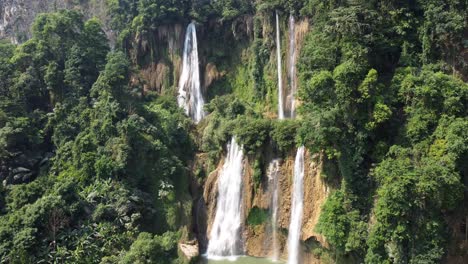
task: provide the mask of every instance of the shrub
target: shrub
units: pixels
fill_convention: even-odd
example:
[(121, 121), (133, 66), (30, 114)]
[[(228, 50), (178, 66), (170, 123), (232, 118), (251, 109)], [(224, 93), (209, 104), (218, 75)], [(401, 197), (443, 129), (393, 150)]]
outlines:
[(247, 219), (247, 223), (252, 226), (255, 226), (260, 225), (267, 222), (269, 218), (269, 214), (267, 209), (257, 208), (259, 207), (253, 207), (250, 211)]

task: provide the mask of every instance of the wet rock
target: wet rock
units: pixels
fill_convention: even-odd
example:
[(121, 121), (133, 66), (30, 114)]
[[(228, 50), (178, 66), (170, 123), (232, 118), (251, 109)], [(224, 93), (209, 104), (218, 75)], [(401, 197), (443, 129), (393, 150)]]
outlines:
[(28, 173), (27, 173), (23, 175), (22, 180), (23, 183), (30, 182), (32, 178), (34, 173), (32, 172)]
[(212, 83), (220, 78), (223, 74), (219, 72), (215, 64), (211, 63), (208, 63), (206, 66), (204, 73), (204, 79), (203, 83), (204, 89), (205, 94), (207, 91), (207, 87), (209, 87)]
[(47, 152), (42, 158), (39, 163), (40, 168), (41, 167), (45, 165), (46, 165), (53, 156), (53, 153), (49, 152)]
[(30, 172), (31, 170), (27, 168), (22, 167), (18, 167), (14, 169), (13, 168), (12, 173), (16, 174), (19, 173), (21, 173)]
[[(258, 257), (272, 257), (271, 228), (268, 223), (257, 226), (249, 226), (246, 221), (248, 214), (253, 207), (257, 207), (267, 210), (271, 210), (271, 190), (268, 189), (266, 181), (268, 181), (267, 176), (263, 177), (263, 182), (257, 188), (253, 180), (253, 163), (246, 159), (244, 163), (243, 190), (243, 217), (245, 225), (244, 230), (244, 238), (245, 254)], [(322, 165), (320, 156), (312, 154), (307, 152), (305, 160), (304, 193), (304, 201), (303, 218), (301, 234), (301, 241), (312, 239), (323, 246), (327, 247), (327, 243), (324, 237), (314, 231), (316, 225), (321, 212), (321, 208), (328, 195), (328, 190), (321, 176)], [(279, 190), (279, 202), (278, 225), (279, 229), (278, 236), (280, 255), (282, 259), (287, 258), (287, 230), (289, 227), (291, 204), (291, 195), (293, 176), (295, 152), (293, 151), (283, 159), (280, 167)], [(207, 236), (209, 236), (216, 208), (217, 190), (217, 182), (218, 174), (224, 162), (221, 160), (216, 170), (211, 173), (205, 181), (203, 198), (206, 203), (207, 213)], [(304, 264), (311, 264), (320, 263), (320, 260), (308, 252), (303, 244), (303, 258)], [(268, 165), (269, 161), (274, 156), (270, 153), (267, 158), (266, 165)]]
[(184, 257), (189, 261), (199, 256), (199, 249), (198, 242), (195, 240), (191, 240), (193, 241), (188, 241), (181, 243), (179, 243), (179, 248)]

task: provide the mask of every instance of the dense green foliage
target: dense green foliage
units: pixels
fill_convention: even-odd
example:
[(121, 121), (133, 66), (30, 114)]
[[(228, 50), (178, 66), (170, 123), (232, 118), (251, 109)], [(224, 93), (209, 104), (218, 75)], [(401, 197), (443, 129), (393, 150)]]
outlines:
[[(463, 179), (466, 175), (467, 142), (468, 85), (455, 76), (460, 65), (451, 59), (460, 42), (456, 40), (460, 28), (466, 28), (466, 3), (459, 1), (412, 1), (408, 2), (350, 1), (343, 3), (328, 1), (313, 4), (311, 0), (302, 12), (313, 15), (314, 31), (307, 36), (299, 67), (303, 86), (300, 95), (303, 101), (302, 113), (304, 121), (299, 133), (300, 140), (314, 150), (323, 150), (329, 161), (338, 165), (337, 180), (341, 181), (341, 187), (332, 194), (324, 205), (317, 230), (325, 235), (339, 256), (354, 255), (368, 263), (438, 263), (445, 254), (450, 236), (444, 217), (457, 210), (464, 210), (459, 205), (463, 198)], [(437, 34), (431, 33), (432, 29), (441, 31)], [(447, 36), (444, 40), (436, 36)]]
[(247, 218), (247, 223), (252, 226), (255, 226), (260, 225), (268, 221), (269, 219), (269, 215), (268, 210), (257, 208), (259, 207), (253, 207), (250, 211)]
[[(451, 235), (447, 220), (458, 213), (467, 214), (464, 207), (468, 169), (468, 108), (467, 61), (461, 54), (467, 50), (466, 38), (468, 6), (466, 1), (418, 0), (411, 1), (319, 0), (226, 0), (208, 1), (186, 0), (107, 0), (110, 27), (117, 35), (115, 48), (111, 49), (100, 21), (94, 18), (87, 20), (75, 10), (38, 15), (32, 28), (32, 38), (19, 45), (0, 42), (0, 179), (0, 257), (1, 263), (181, 263), (176, 242), (194, 238), (191, 230), (192, 198), (190, 175), (195, 174), (201, 184), (220, 160), (232, 136), (242, 145), (252, 170), (252, 180), (255, 189), (262, 188), (271, 156), (288, 158), (296, 146), (304, 145), (313, 152), (322, 153), (324, 179), (333, 189), (323, 207), (316, 230), (327, 238), (330, 248), (316, 250), (325, 259), (339, 263), (439, 263), (446, 256)], [(182, 36), (168, 40), (175, 24), (184, 25), (191, 21), (197, 22), (201, 66), (216, 65), (216, 77), (205, 91), (207, 117), (196, 128), (177, 106), (175, 92), (180, 54), (172, 47)], [(300, 106), (297, 120), (277, 120), (277, 87), (274, 18), (275, 10), (281, 15), (282, 47), (287, 47), (287, 15), (294, 14), (297, 20), (308, 19), (310, 27), (301, 46), (298, 65)], [(162, 94), (147, 90), (141, 72), (157, 64), (167, 67), (152, 74), (164, 75)], [(258, 227), (268, 221), (268, 210), (254, 206), (248, 213), (247, 224)], [(205, 167), (191, 173), (195, 153), (206, 154)]]
[[(123, 256), (122, 262), (127, 263), (165, 258), (168, 264), (177, 257), (175, 243), (182, 233), (174, 233), (184, 225), (191, 207), (186, 187), (188, 180), (184, 165), (191, 152), (192, 144), (187, 131), (190, 123), (172, 100), (168, 101), (161, 97), (155, 100), (141, 100), (141, 88), (128, 85), (133, 68), (123, 52), (109, 52), (107, 40), (98, 21), (92, 19), (85, 22), (77, 12), (68, 11), (38, 16), (33, 28), (33, 38), (15, 49), (6, 43), (1, 46), (3, 74), (1, 90), (1, 156), (3, 181), (9, 183), (2, 192), (2, 215), (0, 219), (0, 260), (12, 263), (35, 263), (40, 260), (73, 263), (114, 263)], [(157, 236), (146, 234), (141, 231), (151, 232)]]

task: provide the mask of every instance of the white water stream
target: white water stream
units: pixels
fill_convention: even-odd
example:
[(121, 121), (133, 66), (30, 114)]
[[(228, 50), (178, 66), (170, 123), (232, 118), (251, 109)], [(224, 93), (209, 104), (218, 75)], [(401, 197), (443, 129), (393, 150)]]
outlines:
[(199, 68), (198, 47), (197, 42), (196, 29), (194, 24), (190, 23), (187, 28), (184, 45), (183, 58), (182, 71), (179, 82), (179, 86), (178, 105), (184, 109), (186, 114), (191, 117), (194, 122), (197, 123), (201, 121), (205, 115), (203, 110), (204, 100), (201, 92)]
[(268, 173), (268, 178), (270, 187), (272, 192), (271, 195), (271, 219), (272, 237), (271, 235), (272, 241), (272, 249), (273, 253), (271, 257), (273, 261), (278, 261), (280, 252), (279, 251), (279, 243), (277, 235), (278, 227), (277, 228), (278, 216), (279, 190), (280, 165), (280, 159), (275, 159), (269, 164)]
[(296, 43), (295, 20), (294, 16), (291, 14), (289, 18), (289, 65), (288, 69), (290, 88), (290, 92), (288, 96), (288, 102), (290, 106), (290, 117), (295, 119), (296, 112), (295, 114), (296, 106), (296, 101), (295, 99), (297, 90), (296, 69), (297, 58)]
[(243, 164), (243, 155), (242, 146), (239, 146), (233, 137), (228, 147), (228, 153), (223, 167), (218, 180), (218, 195), (216, 209), (216, 213), (211, 232), (206, 256), (210, 259), (218, 259), (227, 258), (235, 260), (235, 258), (243, 253), (241, 232), (242, 224), (241, 213), (242, 215), (242, 186)]
[(291, 215), (288, 238), (288, 264), (299, 264), (300, 258), (299, 251), (300, 253), (300, 243), (301, 229), (303, 210), (303, 198), (304, 192), (303, 188), (304, 168), (304, 155), (305, 149), (302, 145), (297, 151), (294, 168), (294, 175), (292, 197)]
[(276, 38), (277, 60), (277, 64), (278, 86), (278, 118), (280, 119), (284, 119), (284, 104), (283, 91), (282, 70), (281, 51), (280, 36), (279, 15), (277, 10), (276, 13)]

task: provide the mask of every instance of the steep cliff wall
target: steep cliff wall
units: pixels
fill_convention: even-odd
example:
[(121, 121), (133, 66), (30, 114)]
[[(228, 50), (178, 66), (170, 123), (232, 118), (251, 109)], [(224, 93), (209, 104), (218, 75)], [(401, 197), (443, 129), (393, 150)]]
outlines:
[[(255, 29), (255, 38), (252, 34), (252, 25), (253, 17), (244, 17), (238, 21), (235, 30), (218, 23), (207, 23), (197, 27), (200, 51), (201, 75), (205, 95), (210, 96), (230, 92), (240, 97), (253, 95), (242, 93), (237, 94), (244, 86), (260, 86), (263, 81), (269, 90), (262, 109), (267, 116), (275, 117), (277, 91), (276, 78), (276, 52), (274, 48), (274, 30), (272, 17), (264, 16), (260, 28)], [(273, 147), (268, 146), (268, 150), (264, 151), (262, 174), (260, 183), (254, 179), (255, 169), (255, 160), (250, 156), (244, 160), (242, 211), (244, 226), (243, 234), (245, 254), (260, 257), (269, 257), (273, 255), (271, 224), (269, 218), (258, 224), (251, 224), (248, 220), (249, 214), (256, 209), (271, 215), (271, 206), (272, 189), (266, 174), (268, 165), (275, 157)], [(216, 211), (216, 204), (218, 195), (217, 181), (224, 162), (224, 157), (220, 158), (214, 169), (207, 165), (207, 153), (199, 153), (190, 169), (194, 174), (207, 176), (199, 178), (194, 177), (192, 192), (194, 203), (193, 230), (199, 241), (201, 254), (205, 252)], [(328, 189), (321, 176), (322, 164), (320, 155), (307, 152), (304, 182), (304, 207), (301, 237), (304, 263), (321, 263), (313, 254), (305, 241), (314, 241), (323, 247), (328, 247), (325, 239), (314, 231), (320, 215), (321, 208), (328, 194)], [(295, 153), (293, 149), (281, 160), (279, 184), (278, 238), (281, 259), (287, 258), (287, 247), (286, 243), (291, 211), (291, 198)], [(282, 57), (285, 62), (282, 68), (282, 76), (288, 76), (288, 35), (287, 17), (283, 17), (281, 25)], [(309, 24), (307, 20), (297, 20), (295, 34), (296, 42), (296, 54), (300, 53)], [(177, 84), (178, 76), (176, 72), (172, 81), (162, 86), (154, 85), (160, 81), (147, 86), (147, 90), (154, 90), (162, 92)], [(261, 43), (260, 49), (266, 51), (263, 64), (252, 63), (259, 54), (255, 54), (255, 46)], [(164, 35), (160, 43), (168, 43), (173, 42), (182, 45), (180, 38), (176, 41), (173, 35)], [(261, 67), (261, 80), (256, 79), (249, 73), (251, 67)], [(236, 52), (226, 52), (226, 46), (215, 42), (222, 38), (232, 46), (227, 47)], [(152, 57), (149, 63), (144, 63), (146, 71), (150, 65), (161, 59), (161, 55)], [(169, 64), (178, 72), (180, 61), (170, 59)], [(289, 93), (290, 88), (288, 79), (284, 78), (285, 93)], [(148, 76), (155, 76), (157, 67), (150, 66), (155, 71), (143, 76), (148, 82)], [(234, 54), (220, 58), (218, 54)], [(254, 87), (249, 87), (251, 91), (255, 91)], [(183, 46), (178, 46), (179, 53)], [(160, 51), (152, 54), (162, 54)], [(175, 56), (170, 58), (177, 58), (177, 51)], [(156, 78), (163, 78), (158, 74)]]
[(0, 39), (7, 39), (14, 43), (20, 43), (25, 41), (31, 37), (31, 27), (36, 16), (41, 13), (52, 12), (61, 9), (72, 9), (81, 11), (85, 16), (85, 18), (98, 17), (103, 23), (104, 29), (106, 33), (111, 41), (114, 39), (114, 35), (108, 25), (109, 18), (107, 14), (106, 4), (106, 0), (96, 0), (92, 1), (88, 0), (82, 1), (50, 0), (2, 0), (0, 3)]
[[(324, 238), (315, 232), (314, 229), (319, 217), (321, 208), (328, 194), (327, 188), (321, 177), (321, 163), (319, 155), (306, 154), (304, 184), (304, 206), (302, 224), (301, 240), (304, 241), (311, 239), (318, 240), (321, 244), (326, 245)], [(281, 258), (287, 259), (287, 247), (286, 243), (287, 237), (287, 230), (289, 227), (291, 212), (291, 192), (293, 188), (294, 155), (292, 153), (283, 160), (280, 171), (279, 187), (280, 187), (279, 195), (280, 197), (278, 223), (279, 227), (282, 231), (279, 239)], [(272, 256), (271, 246), (265, 245), (265, 241), (271, 240), (267, 225), (263, 225), (263, 232), (261, 232), (261, 228), (248, 226), (246, 234), (246, 250), (247, 254), (255, 256)], [(269, 201), (271, 196), (270, 191), (264, 193), (261, 189), (257, 191), (253, 185), (246, 181), (246, 186), (251, 189), (253, 194), (251, 207), (246, 207), (246, 210), (250, 210), (254, 207), (265, 208), (271, 210)], [(306, 248), (303, 246), (304, 256), (304, 263), (316, 263), (317, 261), (312, 255), (308, 256)], [(263, 245), (262, 249), (257, 245)], [(246, 177), (249, 177), (247, 172)]]
[[(253, 208), (258, 208), (266, 212), (271, 212), (271, 199), (272, 193), (267, 176), (263, 175), (260, 184), (256, 184), (253, 178), (254, 172), (252, 162), (247, 157), (244, 161), (243, 190), (243, 201), (242, 212), (244, 221), (244, 249), (246, 254), (259, 257), (269, 257), (273, 255), (272, 248), (272, 235), (269, 219), (258, 225), (250, 225), (247, 219)], [(325, 239), (314, 231), (322, 206), (328, 194), (328, 189), (321, 176), (322, 165), (320, 155), (307, 153), (304, 182), (304, 207), (301, 240), (304, 242), (311, 239), (318, 242), (323, 247), (327, 246)], [(294, 153), (292, 152), (281, 161), (279, 184), (279, 210), (278, 225), (280, 230), (278, 239), (281, 259), (287, 258), (287, 230), (289, 226), (291, 205), (291, 197), (294, 162)], [(207, 178), (201, 187), (204, 195), (198, 199), (204, 203), (197, 205), (203, 210), (198, 210), (195, 218), (200, 228), (195, 229), (205, 234), (200, 234), (202, 244), (207, 242), (215, 215), (216, 208), (217, 190), (217, 180), (224, 162), (222, 159), (216, 169)], [(304, 263), (320, 263), (320, 260), (313, 256), (308, 248), (303, 243), (303, 255)], [(206, 227), (203, 223), (202, 219), (206, 220)], [(201, 248), (207, 247), (204, 244)]]
[(173, 24), (161, 26), (151, 32), (147, 32), (143, 34), (138, 34), (132, 37), (129, 41), (130, 45), (130, 54), (135, 64), (139, 65), (140, 71), (136, 77), (141, 81), (145, 92), (154, 91), (162, 94), (166, 93), (169, 88), (176, 86), (181, 71), (182, 59), (182, 53), (184, 42), (184, 37), (186, 28), (181, 24)]
[[(160, 94), (175, 93), (181, 71), (184, 40), (187, 23), (181, 23), (163, 25), (153, 30), (136, 35), (127, 40), (131, 56), (135, 64), (139, 65), (140, 71), (136, 77), (142, 83), (145, 92), (153, 91)], [(210, 97), (210, 94), (220, 94), (217, 92), (213, 92), (216, 81), (228, 75), (228, 67), (243, 66), (237, 60), (242, 51), (248, 48), (251, 43), (252, 27), (252, 16), (245, 16), (237, 19), (229, 24), (213, 20), (208, 21), (202, 24), (196, 22), (200, 68), (200, 79), (203, 91), (206, 97)]]

